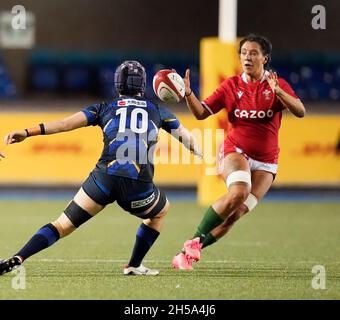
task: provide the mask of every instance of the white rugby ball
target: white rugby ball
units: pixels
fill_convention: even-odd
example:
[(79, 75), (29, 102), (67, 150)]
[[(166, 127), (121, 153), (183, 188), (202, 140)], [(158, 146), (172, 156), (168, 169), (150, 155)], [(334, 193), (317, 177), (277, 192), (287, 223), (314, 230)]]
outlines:
[(153, 89), (158, 98), (162, 101), (172, 103), (176, 103), (180, 102), (183, 98), (185, 94), (185, 85), (183, 80), (181, 76), (173, 70), (168, 69), (159, 70), (155, 75), (153, 79)]

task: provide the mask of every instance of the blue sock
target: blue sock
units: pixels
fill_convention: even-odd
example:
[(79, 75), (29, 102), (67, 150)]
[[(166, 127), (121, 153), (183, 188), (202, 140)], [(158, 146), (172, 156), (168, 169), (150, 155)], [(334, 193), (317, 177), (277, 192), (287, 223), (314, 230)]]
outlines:
[(60, 237), (58, 230), (50, 223), (49, 223), (37, 231), (33, 236), (26, 244), (16, 255), (21, 257), (24, 261), (25, 260), (36, 253), (50, 246), (56, 242)]
[(134, 267), (139, 267), (143, 259), (155, 241), (159, 235), (160, 233), (157, 231), (142, 223), (139, 227), (136, 234), (136, 241), (133, 250), (132, 255), (130, 259), (129, 266)]

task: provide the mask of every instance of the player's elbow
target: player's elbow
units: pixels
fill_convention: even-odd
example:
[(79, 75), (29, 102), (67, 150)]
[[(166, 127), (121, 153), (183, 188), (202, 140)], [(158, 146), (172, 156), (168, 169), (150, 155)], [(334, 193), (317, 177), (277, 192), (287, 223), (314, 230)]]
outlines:
[(299, 104), (295, 113), (296, 117), (301, 118), (303, 118), (306, 114), (306, 110), (302, 102), (300, 101), (299, 100)]
[(306, 114), (306, 111), (303, 105), (302, 106), (302, 107), (298, 109), (298, 110), (295, 115), (299, 118), (303, 118)]
[(299, 117), (302, 118), (306, 115), (306, 111), (304, 107), (303, 107), (300, 113)]
[(195, 114), (195, 118), (198, 120), (202, 120), (206, 119), (209, 115), (208, 115), (204, 113), (198, 113), (200, 114)]

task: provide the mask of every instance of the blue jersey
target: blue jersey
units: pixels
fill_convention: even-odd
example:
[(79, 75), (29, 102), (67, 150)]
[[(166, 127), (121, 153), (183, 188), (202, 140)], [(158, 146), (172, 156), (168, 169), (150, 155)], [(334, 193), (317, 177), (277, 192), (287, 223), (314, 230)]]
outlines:
[(176, 129), (181, 125), (175, 115), (163, 107), (141, 98), (124, 96), (116, 99), (110, 102), (104, 102), (92, 105), (82, 110), (86, 116), (88, 121), (88, 125), (96, 125), (100, 126), (103, 132), (103, 137), (104, 147), (101, 156), (96, 165), (96, 169), (111, 175), (119, 176), (147, 182), (151, 182), (154, 174), (153, 157), (155, 146), (158, 139), (159, 129), (161, 128), (170, 133), (172, 129)]

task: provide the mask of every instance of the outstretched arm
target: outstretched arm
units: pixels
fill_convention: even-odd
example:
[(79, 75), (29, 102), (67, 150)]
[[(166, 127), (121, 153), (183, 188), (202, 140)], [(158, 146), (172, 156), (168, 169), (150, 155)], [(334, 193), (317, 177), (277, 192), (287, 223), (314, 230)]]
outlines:
[(176, 129), (171, 130), (171, 135), (175, 137), (178, 140), (189, 150), (195, 155), (199, 157), (199, 158), (203, 158), (202, 152), (199, 145), (198, 145), (196, 140), (192, 134), (182, 125), (181, 125)]
[(270, 71), (269, 76), (268, 74), (267, 80), (271, 88), (276, 95), (277, 97), (288, 110), (297, 117), (301, 118), (305, 116), (306, 111), (304, 106), (300, 99), (298, 99), (292, 96), (283, 90), (279, 85), (278, 77), (277, 76), (276, 72), (274, 72)]
[(183, 79), (185, 84), (185, 97), (186, 103), (189, 109), (198, 120), (202, 120), (207, 118), (207, 117), (211, 115), (203, 106), (201, 102), (199, 100), (195, 95), (190, 86), (190, 71), (188, 68)]
[(44, 134), (53, 134), (57, 133), (70, 131), (79, 128), (87, 126), (87, 118), (83, 112), (78, 112), (74, 114), (61, 120), (48, 122), (37, 126), (32, 128), (10, 132), (5, 136), (4, 141), (6, 145), (21, 142), (25, 140), (28, 137)]

